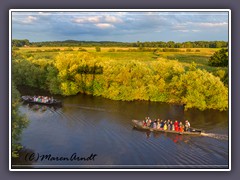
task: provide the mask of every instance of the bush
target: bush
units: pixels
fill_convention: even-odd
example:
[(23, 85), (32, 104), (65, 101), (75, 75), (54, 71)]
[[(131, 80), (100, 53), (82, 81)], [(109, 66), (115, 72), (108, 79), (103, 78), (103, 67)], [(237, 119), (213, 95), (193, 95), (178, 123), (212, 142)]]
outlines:
[(81, 48), (81, 47), (77, 50), (83, 52), (87, 52), (87, 50), (83, 48)]
[(108, 52), (115, 52), (115, 49), (111, 48), (113, 49), (109, 49)]
[(101, 52), (101, 48), (99, 47), (95, 47), (96, 51), (97, 52)]
[(209, 65), (212, 66), (217, 67), (221, 67), (228, 66), (228, 56), (227, 54), (228, 50), (226, 49), (221, 49), (221, 50), (216, 52), (210, 57), (209, 61)]
[(71, 48), (66, 48), (68, 49), (64, 49), (64, 51), (73, 51), (73, 49)]
[(12, 50), (19, 50), (19, 48), (14, 46), (13, 48), (12, 46)]

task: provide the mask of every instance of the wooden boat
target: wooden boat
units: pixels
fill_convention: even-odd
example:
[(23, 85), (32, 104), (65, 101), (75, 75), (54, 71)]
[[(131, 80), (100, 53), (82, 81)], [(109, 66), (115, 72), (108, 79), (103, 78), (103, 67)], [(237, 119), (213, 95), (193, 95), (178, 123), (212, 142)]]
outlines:
[(132, 120), (134, 127), (138, 129), (145, 130), (153, 131), (158, 132), (162, 132), (171, 133), (185, 135), (199, 135), (202, 133), (200, 132), (204, 132), (200, 129), (190, 128), (190, 131), (185, 132), (181, 132), (169, 130), (164, 130), (160, 129), (152, 128), (145, 126), (144, 127), (141, 120)]
[(52, 102), (45, 102), (47, 103), (43, 102), (40, 102), (34, 101), (32, 96), (22, 96), (21, 98), (24, 102), (28, 103), (37, 104), (45, 105), (54, 106), (61, 106), (62, 104), (62, 102), (58, 100), (54, 99), (53, 100)]

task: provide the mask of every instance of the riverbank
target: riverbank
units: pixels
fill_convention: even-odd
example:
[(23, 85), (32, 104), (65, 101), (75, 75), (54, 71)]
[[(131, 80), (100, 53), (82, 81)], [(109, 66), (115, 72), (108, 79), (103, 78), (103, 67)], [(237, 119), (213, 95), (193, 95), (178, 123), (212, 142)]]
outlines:
[[(52, 59), (36, 59), (32, 57), (26, 59), (17, 59), (13, 61), (12, 71), (13, 79), (17, 85), (25, 85), (47, 90), (53, 94), (59, 94), (65, 96), (75, 95), (79, 93), (83, 93), (95, 96), (99, 96), (114, 100), (130, 101), (139, 100), (170, 103), (177, 104), (185, 104), (185, 110), (192, 108), (197, 108), (201, 110), (214, 109), (224, 111), (228, 109), (228, 87), (225, 86), (219, 77), (203, 69), (199, 68), (193, 63), (187, 65), (176, 60), (171, 60), (163, 58), (158, 58), (154, 60), (149, 60), (145, 61), (129, 59), (130, 60), (117, 60), (113, 58), (105, 59), (95, 53), (81, 52), (61, 52)], [(134, 54), (135, 52), (130, 52)]]

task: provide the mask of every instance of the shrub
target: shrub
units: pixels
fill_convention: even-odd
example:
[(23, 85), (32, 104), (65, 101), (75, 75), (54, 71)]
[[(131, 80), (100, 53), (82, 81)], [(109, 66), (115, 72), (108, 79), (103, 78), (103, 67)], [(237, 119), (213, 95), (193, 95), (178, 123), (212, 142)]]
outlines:
[(97, 52), (101, 52), (101, 48), (99, 47), (95, 47), (96, 51)]
[(108, 52), (115, 52), (115, 49), (113, 48), (111, 49), (109, 49)]
[(228, 66), (228, 56), (227, 54), (228, 50), (226, 49), (222, 49), (216, 52), (211, 56), (209, 60), (209, 64), (210, 66), (221, 67)]
[(83, 52), (87, 52), (87, 50), (83, 48), (81, 48), (81, 47), (77, 50)]

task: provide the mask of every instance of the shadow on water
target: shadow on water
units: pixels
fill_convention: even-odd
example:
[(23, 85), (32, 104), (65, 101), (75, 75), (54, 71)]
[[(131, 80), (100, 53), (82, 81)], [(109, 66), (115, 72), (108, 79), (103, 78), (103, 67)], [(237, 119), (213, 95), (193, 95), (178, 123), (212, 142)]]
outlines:
[(44, 112), (48, 110), (53, 111), (55, 111), (59, 109), (60, 108), (62, 107), (56, 106), (48, 106), (40, 104), (34, 104), (30, 103), (22, 102), (22, 106), (25, 107), (26, 107), (31, 110), (36, 112), (36, 111), (40, 112)]

